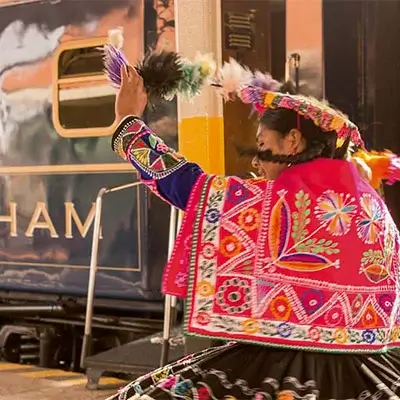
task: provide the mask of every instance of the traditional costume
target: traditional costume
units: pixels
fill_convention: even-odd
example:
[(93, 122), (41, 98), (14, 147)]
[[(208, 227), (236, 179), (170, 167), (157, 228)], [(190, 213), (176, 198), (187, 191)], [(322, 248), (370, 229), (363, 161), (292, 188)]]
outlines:
[[(112, 397), (119, 400), (182, 399), (258, 399), (398, 399), (400, 394), (400, 355), (395, 348), (400, 347), (399, 233), (383, 200), (369, 183), (361, 177), (353, 163), (343, 160), (319, 158), (286, 168), (274, 182), (261, 178), (245, 180), (239, 178), (209, 175), (169, 147), (136, 116), (127, 116), (120, 124), (112, 139), (112, 149), (137, 169), (144, 184), (165, 201), (185, 211), (183, 222), (172, 256), (166, 267), (162, 287), (163, 293), (187, 299), (183, 331), (188, 335), (226, 340), (227, 344), (194, 354), (136, 380)], [(372, 158), (377, 164), (377, 155), (365, 152), (358, 128), (341, 113), (314, 99), (272, 91), (260, 85), (245, 84), (235, 93), (243, 102), (253, 104), (260, 113), (269, 108), (288, 108), (311, 120), (324, 131), (336, 131), (339, 141), (351, 137), (351, 142), (360, 147), (358, 154), (373, 170), (374, 184), (377, 188), (381, 180), (393, 181), (398, 179), (398, 158), (390, 153), (380, 154), (379, 168), (373, 168)]]

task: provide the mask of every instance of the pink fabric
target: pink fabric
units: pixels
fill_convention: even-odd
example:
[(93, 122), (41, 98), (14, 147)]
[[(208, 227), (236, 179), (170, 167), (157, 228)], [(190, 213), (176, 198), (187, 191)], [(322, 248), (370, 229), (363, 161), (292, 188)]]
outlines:
[(399, 284), (399, 270), (398, 266), (399, 236), (395, 225), (384, 203), (375, 191), (360, 177), (352, 164), (345, 161), (320, 159), (286, 169), (275, 182), (202, 175), (193, 190), (181, 231), (164, 275), (163, 292), (181, 297), (187, 297), (188, 305), (185, 327), (188, 334), (269, 344), (277, 346), (313, 348), (336, 351), (382, 351), (385, 346), (399, 346), (399, 300), (396, 288)]

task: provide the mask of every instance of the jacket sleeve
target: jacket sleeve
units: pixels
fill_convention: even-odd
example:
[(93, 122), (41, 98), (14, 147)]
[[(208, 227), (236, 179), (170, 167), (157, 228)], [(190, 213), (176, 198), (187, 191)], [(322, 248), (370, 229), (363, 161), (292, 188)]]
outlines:
[(188, 162), (185, 158), (174, 150), (170, 148), (141, 120), (133, 116), (129, 116), (122, 120), (115, 132), (112, 139), (112, 149), (122, 158), (129, 161), (139, 173), (141, 181), (154, 193), (167, 202), (182, 210), (185, 210), (192, 189), (199, 176), (204, 173), (201, 168), (196, 164)]

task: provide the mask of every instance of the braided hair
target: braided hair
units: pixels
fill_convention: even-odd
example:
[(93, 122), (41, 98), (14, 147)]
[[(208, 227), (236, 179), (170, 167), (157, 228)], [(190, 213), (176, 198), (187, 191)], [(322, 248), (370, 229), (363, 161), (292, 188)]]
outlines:
[[(350, 137), (346, 139), (340, 148), (336, 148), (337, 134), (335, 131), (326, 132), (321, 130), (313, 121), (297, 113), (296, 111), (282, 108), (276, 109), (269, 109), (264, 112), (259, 121), (260, 124), (268, 129), (276, 131), (281, 137), (285, 137), (293, 129), (298, 129), (301, 133), (306, 143), (306, 147), (302, 152), (292, 155), (284, 155), (274, 154), (268, 149), (264, 150), (256, 149), (239, 150), (242, 155), (255, 156), (261, 161), (267, 161), (286, 164), (300, 164), (321, 157), (325, 158), (342, 159), (346, 158), (348, 149), (350, 142)], [(280, 91), (285, 92), (292, 92), (291, 85), (284, 84)]]
[(260, 123), (267, 128), (278, 132), (283, 138), (293, 129), (298, 129), (302, 134), (306, 142), (306, 146), (303, 151), (294, 155), (278, 155), (272, 154), (271, 150), (257, 150), (256, 156), (262, 161), (270, 161), (280, 163), (297, 164), (309, 161), (319, 157), (341, 159), (345, 159), (350, 140), (349, 137), (340, 148), (336, 148), (337, 135), (335, 131), (325, 132), (315, 125), (313, 121), (297, 114), (295, 111), (286, 109), (269, 109), (261, 116)]

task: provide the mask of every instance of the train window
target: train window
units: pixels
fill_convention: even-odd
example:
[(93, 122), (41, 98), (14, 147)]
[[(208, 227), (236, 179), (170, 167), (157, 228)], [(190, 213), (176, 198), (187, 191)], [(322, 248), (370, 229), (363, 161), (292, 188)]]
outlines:
[(101, 48), (105, 42), (106, 38), (86, 39), (79, 41), (68, 42), (61, 45), (55, 57), (53, 67), (53, 120), (56, 129), (61, 136), (68, 137), (78, 137), (103, 136), (111, 133), (115, 116), (114, 111), (115, 89), (110, 86), (103, 72), (102, 52)]

